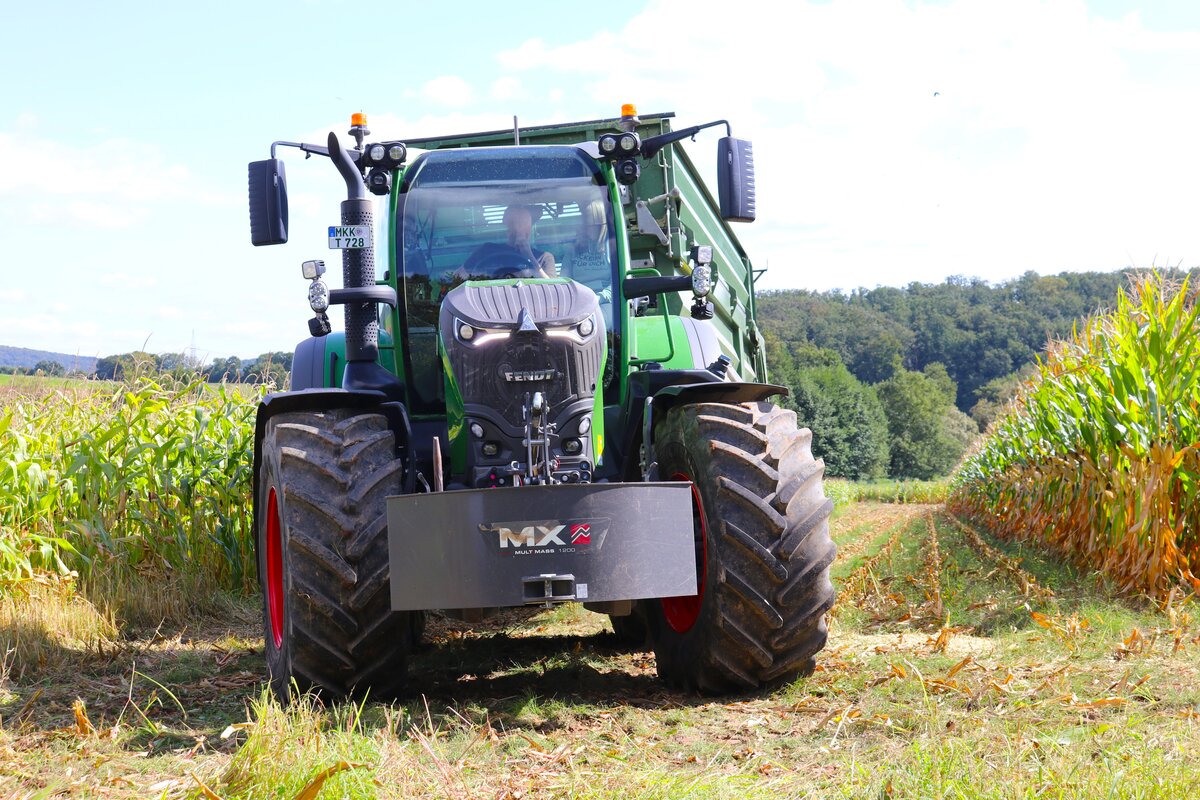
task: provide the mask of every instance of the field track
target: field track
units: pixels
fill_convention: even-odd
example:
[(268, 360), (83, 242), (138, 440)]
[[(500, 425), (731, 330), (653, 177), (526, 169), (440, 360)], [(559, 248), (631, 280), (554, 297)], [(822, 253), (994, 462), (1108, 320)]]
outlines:
[(1030, 550), (1008, 545), (955, 520), (939, 506), (863, 504), (839, 510), (832, 524), (840, 555), (833, 570), (842, 595), (830, 619), (831, 639), (813, 676), (767, 694), (713, 699), (671, 693), (655, 678), (653, 654), (620, 647), (604, 618), (574, 607), (538, 612), (512, 612), (477, 627), (432, 618), (425, 647), (412, 659), (412, 698), (405, 705), (322, 710), (309, 704), (283, 709), (264, 699), (258, 606), (234, 600), (219, 618), (203, 617), (187, 628), (128, 631), (114, 641), (63, 643), (30, 623), (19, 608), (0, 618), (0, 636), (43, 636), (40, 665), (7, 663), (7, 676), (0, 685), (0, 796), (206, 797), (295, 796), (332, 768), (318, 797), (427, 796), (462, 798), (595, 797), (927, 797), (931, 796), (1186, 797), (1200, 792), (1200, 637), (1195, 606), (1178, 598), (1166, 607), (1115, 597), (1106, 587)]

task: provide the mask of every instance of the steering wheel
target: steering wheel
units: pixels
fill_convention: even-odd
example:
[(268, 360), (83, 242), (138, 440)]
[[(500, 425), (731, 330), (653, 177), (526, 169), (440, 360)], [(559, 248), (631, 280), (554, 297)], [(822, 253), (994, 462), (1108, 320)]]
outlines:
[[(511, 249), (493, 251), (483, 256), (471, 267), (474, 273), (492, 274), (495, 278), (502, 279), (531, 278), (536, 274), (528, 259)], [(515, 265), (514, 261), (521, 263)]]
[(499, 279), (510, 279), (531, 278), (535, 277), (535, 272), (531, 269), (509, 269), (501, 272), (497, 277)]

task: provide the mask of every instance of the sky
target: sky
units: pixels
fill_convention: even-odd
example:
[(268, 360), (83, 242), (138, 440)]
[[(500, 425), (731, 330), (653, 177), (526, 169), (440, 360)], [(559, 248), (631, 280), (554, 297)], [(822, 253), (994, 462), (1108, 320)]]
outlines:
[[(337, 222), (344, 186), (329, 161), (286, 150), (291, 241), (275, 248), (250, 246), (245, 164), (266, 157), (272, 140), (323, 142), (330, 129), (345, 137), (351, 112), (366, 111), (374, 138), (401, 139), (511, 127), (612, 117), (630, 101), (644, 113), (674, 111), (677, 128), (727, 118), (735, 135), (755, 142), (759, 219), (735, 227), (768, 289), (848, 290), (970, 276), (997, 283), (1025, 273), (1200, 265), (1200, 3), (1105, 0), (718, 2), (707, 0), (617, 0), (574, 4), (528, 0), (500, 14), (498, 3), (362, 4), (324, 0), (278, 3), (53, 2), (6, 4), (0, 51), (0, 344), (98, 357), (138, 349), (193, 353), (202, 360), (293, 349), (307, 334), (308, 308), (300, 261), (325, 258), (333, 287), (340, 285), (339, 257), (327, 247), (324, 228)], [(695, 162), (709, 169), (720, 128), (686, 145)]]

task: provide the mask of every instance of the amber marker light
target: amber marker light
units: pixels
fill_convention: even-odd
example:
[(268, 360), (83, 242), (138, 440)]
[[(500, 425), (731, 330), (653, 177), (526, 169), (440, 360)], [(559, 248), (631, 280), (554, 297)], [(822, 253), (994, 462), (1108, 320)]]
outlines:
[(367, 127), (367, 115), (362, 112), (352, 113), (351, 124), (353, 126)]
[(636, 104), (623, 104), (621, 108), (621, 117), (632, 117), (637, 116)]

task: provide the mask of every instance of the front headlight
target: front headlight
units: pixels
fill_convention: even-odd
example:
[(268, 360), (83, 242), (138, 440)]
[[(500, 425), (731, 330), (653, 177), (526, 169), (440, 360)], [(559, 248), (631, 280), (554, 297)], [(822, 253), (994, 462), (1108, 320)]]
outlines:
[(308, 300), (311, 308), (315, 313), (319, 314), (328, 310), (330, 303), (330, 294), (327, 286), (320, 278), (312, 281), (308, 290)]
[(707, 266), (695, 266), (692, 271), (692, 286), (695, 297), (704, 297), (708, 295), (712, 287), (711, 268)]
[(492, 341), (508, 339), (511, 335), (511, 331), (499, 329), (477, 328), (459, 319), (455, 319), (454, 326), (455, 335), (459, 341), (475, 347), (482, 346)]
[(546, 336), (554, 338), (567, 338), (579, 343), (584, 342), (595, 330), (595, 319), (590, 315), (583, 320), (571, 326), (559, 327), (547, 327), (543, 330)]

